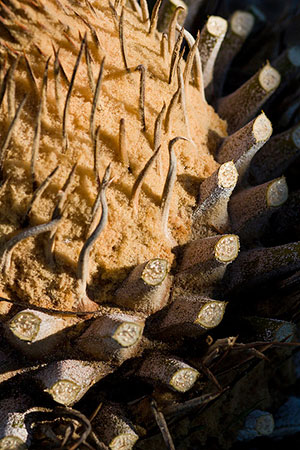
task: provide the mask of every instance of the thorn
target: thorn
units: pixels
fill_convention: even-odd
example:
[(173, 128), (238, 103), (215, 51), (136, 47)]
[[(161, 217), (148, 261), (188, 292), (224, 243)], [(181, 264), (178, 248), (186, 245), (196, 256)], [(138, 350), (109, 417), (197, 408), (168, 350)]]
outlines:
[(57, 217), (57, 218), (47, 223), (35, 226), (22, 231), (14, 236), (3, 245), (0, 251), (1, 257), (1, 267), (5, 274), (9, 270), (11, 259), (11, 254), (15, 246), (21, 242), (21, 241), (30, 237), (34, 237), (40, 234), (45, 232), (50, 231), (57, 226), (61, 219), (61, 217)]
[(94, 139), (94, 130), (95, 114), (97, 107), (99, 97), (100, 93), (101, 83), (102, 80), (104, 67), (105, 57), (103, 57), (100, 67), (99, 74), (97, 80), (92, 106), (90, 120), (90, 134), (93, 141)]
[(120, 118), (119, 135), (119, 158), (128, 169), (129, 166), (129, 161), (126, 140), (125, 120), (123, 117), (121, 120)]
[(27, 99), (27, 95), (25, 95), (22, 100), (18, 107), (14, 117), (10, 124), (7, 134), (0, 148), (0, 171), (4, 170), (3, 169), (3, 165), (6, 154), (7, 146), (8, 148), (13, 133), (16, 126), (20, 117), (20, 115)]
[[(175, 36), (177, 24), (178, 16), (180, 12), (184, 12), (185, 10), (182, 6), (178, 6), (175, 10), (173, 14), (169, 24), (168, 35), (168, 45), (169, 53), (172, 54), (173, 52), (175, 41)], [(182, 26), (181, 29), (183, 28)]]
[(127, 72), (130, 72), (127, 61), (127, 52), (125, 39), (124, 34), (124, 8), (122, 8), (122, 9), (119, 22), (119, 37), (121, 49), (121, 52), (124, 65)]
[(185, 87), (187, 88), (188, 86), (191, 73), (194, 63), (199, 44), (200, 36), (200, 31), (198, 31), (197, 36), (197, 37), (189, 52), (187, 57), (186, 64), (183, 77), (184, 79)]
[(151, 18), (149, 30), (149, 34), (153, 34), (157, 27), (158, 16), (160, 5), (161, 7), (162, 0), (157, 0), (153, 8)]
[(183, 40), (184, 32), (184, 28), (182, 27), (175, 44), (172, 54), (170, 67), (169, 78), (168, 83), (171, 84), (172, 82), (173, 76), (177, 66), (179, 59), (181, 45)]
[(179, 85), (176, 91), (173, 95), (171, 99), (168, 107), (166, 113), (165, 122), (164, 127), (166, 132), (169, 133), (170, 129), (171, 117), (171, 115), (176, 105), (179, 98), (180, 92), (180, 87)]
[(10, 68), (8, 77), (7, 82), (7, 96), (8, 110), (8, 114), (9, 120), (12, 120), (15, 114), (16, 108), (15, 87), (15, 78), (14, 80), (15, 71), (19, 62), (19, 57), (14, 60), (14, 61)]
[(24, 57), (24, 58), (28, 74), (29, 81), (32, 86), (34, 91), (37, 96), (38, 94), (38, 88), (37, 83), (28, 59), (26, 53), (25, 55), (25, 50), (23, 51)]
[(99, 139), (100, 127), (99, 125), (96, 129), (94, 136), (94, 147), (93, 145), (94, 151), (94, 172), (98, 188), (100, 188), (101, 183), (99, 174), (100, 166), (100, 160), (99, 143)]
[[(162, 124), (166, 110), (166, 106), (165, 101), (163, 105), (163, 106), (157, 117), (155, 122), (154, 133), (154, 151), (158, 151), (157, 150), (161, 145)], [(162, 167), (161, 154), (158, 155), (157, 163), (157, 167), (160, 178), (162, 177)]]
[(167, 33), (162, 33), (161, 38), (161, 55), (164, 61), (167, 61), (168, 51), (168, 37)]
[(93, 94), (94, 96), (95, 92), (95, 84), (94, 79), (91, 62), (91, 58), (90, 53), (88, 48), (88, 44), (86, 41), (85, 52), (85, 56), (87, 67), (88, 76), (89, 80), (90, 87)]
[[(198, 89), (201, 93), (203, 101), (205, 102), (204, 86), (203, 81), (202, 65), (200, 57), (199, 49), (200, 48), (196, 47), (194, 69), (195, 84)], [(184, 30), (184, 37), (191, 51), (195, 43), (195, 40), (193, 36), (186, 30)], [(177, 31), (181, 31), (181, 26), (177, 25)]]
[(132, 189), (131, 196), (131, 202), (133, 206), (134, 215), (135, 214), (137, 214), (139, 197), (140, 191), (146, 176), (150, 170), (157, 158), (159, 154), (161, 147), (160, 145), (158, 148), (150, 158), (147, 162), (142, 170), (137, 177)]
[(174, 186), (176, 179), (177, 173), (177, 159), (173, 147), (177, 141), (181, 139), (187, 141), (189, 140), (184, 137), (176, 137), (169, 142), (169, 168), (167, 176), (165, 183), (161, 200), (162, 216), (162, 227), (164, 234), (166, 238), (170, 239), (168, 228), (168, 222), (171, 200)]
[(102, 182), (100, 190), (98, 195), (102, 209), (101, 217), (99, 222), (95, 229), (85, 242), (81, 250), (78, 261), (77, 268), (77, 276), (79, 284), (79, 294), (82, 299), (86, 294), (86, 289), (87, 281), (89, 273), (89, 264), (90, 252), (94, 244), (103, 230), (107, 222), (108, 216), (108, 210), (105, 192), (111, 181), (110, 179), (110, 164), (106, 169)]
[(48, 186), (59, 168), (59, 166), (57, 166), (46, 178), (41, 184), (35, 191), (32, 197), (24, 215), (24, 219), (22, 221), (21, 226), (24, 227), (29, 225), (29, 216), (32, 209), (35, 203), (41, 196)]
[[(78, 163), (75, 163), (72, 168), (66, 181), (62, 189), (58, 195), (58, 200), (56, 205), (52, 214), (52, 220), (54, 220), (58, 217), (62, 217), (63, 215), (65, 205), (69, 194), (71, 190), (76, 168)], [(46, 248), (46, 258), (49, 265), (54, 265), (54, 260), (53, 255), (55, 242), (55, 238), (57, 227), (54, 227), (51, 231), (49, 238), (49, 241)]]
[(140, 19), (143, 19), (143, 16), (141, 7), (138, 2), (137, 0), (129, 0), (130, 3), (132, 8), (138, 15)]
[(7, 83), (10, 69), (8, 69), (5, 74), (4, 78), (1, 85), (0, 96), (0, 107), (1, 107), (5, 94), (7, 87)]
[(47, 89), (48, 75), (48, 69), (49, 65), (50, 57), (49, 57), (46, 63), (43, 78), (41, 92), (41, 97), (39, 106), (36, 120), (34, 136), (32, 148), (31, 163), (30, 167), (32, 182), (33, 190), (36, 190), (37, 183), (35, 174), (35, 170), (36, 162), (38, 155), (40, 139), (41, 127), (41, 120), (43, 112), (45, 106)]
[(189, 120), (187, 112), (186, 101), (185, 86), (181, 67), (180, 63), (180, 59), (178, 62), (177, 71), (178, 79), (178, 83), (180, 91), (180, 94), (181, 108), (183, 112), (185, 126), (186, 128), (187, 137), (192, 143), (192, 140), (190, 130)]
[(71, 79), (68, 91), (65, 102), (63, 114), (63, 127), (62, 131), (63, 139), (63, 146), (64, 150), (66, 150), (68, 146), (67, 124), (67, 118), (69, 107), (71, 97), (75, 79), (76, 75), (80, 62), (86, 42), (86, 33), (81, 43), (80, 49), (76, 60)]
[(140, 0), (140, 4), (142, 12), (142, 19), (144, 23), (148, 23), (150, 19), (148, 5), (147, 0)]
[(139, 108), (140, 118), (142, 126), (142, 131), (146, 131), (145, 116), (145, 95), (146, 75), (146, 70), (144, 66), (143, 65), (139, 65), (136, 69), (136, 70), (140, 71), (140, 79), (139, 100)]

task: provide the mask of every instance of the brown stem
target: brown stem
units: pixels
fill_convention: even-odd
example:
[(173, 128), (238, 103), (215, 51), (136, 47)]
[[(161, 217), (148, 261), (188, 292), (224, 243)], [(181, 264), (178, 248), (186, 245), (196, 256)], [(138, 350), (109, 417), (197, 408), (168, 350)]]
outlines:
[(228, 20), (229, 27), (217, 56), (214, 67), (214, 94), (216, 98), (219, 98), (222, 94), (224, 84), (228, 70), (234, 58), (238, 53), (251, 31), (254, 25), (254, 17), (252, 13), (245, 11), (235, 11)]
[(162, 354), (156, 352), (150, 354), (144, 358), (141, 366), (138, 370), (137, 375), (152, 380), (157, 383), (161, 383), (178, 392), (186, 392), (192, 388), (199, 375), (198, 371), (175, 357)]
[(284, 176), (275, 180), (242, 191), (233, 196), (229, 202), (229, 211), (231, 222), (233, 232), (237, 233), (244, 242), (250, 241), (262, 235), (270, 217), (288, 198), (288, 189)]
[(236, 185), (238, 178), (238, 174), (233, 162), (229, 161), (221, 165), (212, 175), (202, 182), (200, 186), (198, 206), (196, 208), (193, 214), (193, 237), (206, 237), (211, 230), (209, 228), (216, 230), (220, 233), (228, 231), (229, 227), (228, 204), (229, 199)]
[(10, 320), (5, 325), (5, 333), (6, 337), (10, 343), (28, 357), (35, 359), (47, 357), (60, 345), (64, 345), (66, 338), (66, 329), (76, 323), (76, 319), (69, 317), (63, 317), (34, 310), (27, 309), (18, 313)]
[(32, 438), (31, 434), (25, 422), (26, 420), (26, 413), (33, 405), (32, 399), (26, 395), (16, 393), (14, 397), (11, 397), (1, 400), (0, 405), (0, 448), (5, 449), (11, 449), (26, 450), (30, 446)]
[(136, 266), (115, 294), (115, 299), (116, 303), (123, 306), (149, 315), (161, 309), (167, 303), (171, 284), (171, 280), (168, 274), (169, 268), (168, 262), (164, 259), (156, 258)]
[(218, 112), (221, 117), (227, 120), (229, 133), (232, 133), (244, 126), (256, 114), (259, 109), (279, 86), (281, 78), (280, 73), (268, 63), (238, 89), (234, 92), (220, 99), (218, 106)]
[(101, 440), (111, 449), (116, 450), (131, 450), (139, 437), (137, 433), (136, 433), (132, 424), (125, 416), (124, 412), (119, 405), (104, 404), (95, 418), (93, 422), (93, 427), (97, 435), (101, 436)]
[(296, 126), (286, 131), (271, 138), (260, 150), (254, 157), (252, 161), (251, 160), (250, 173), (252, 180), (257, 184), (263, 183), (276, 177), (281, 176), (294, 160), (299, 156), (300, 146), (300, 124), (297, 124)]
[(203, 239), (198, 239), (189, 243), (185, 249), (182, 262), (179, 273), (176, 276), (173, 291), (173, 298), (175, 299), (183, 295), (198, 294), (200, 288), (202, 294), (210, 296), (216, 285), (223, 278), (227, 265), (236, 259), (239, 251), (239, 237), (230, 233), (229, 235), (217, 236), (210, 237)]
[(300, 242), (295, 242), (287, 244), (274, 247), (262, 248), (258, 248), (242, 252), (240, 254), (236, 261), (230, 266), (226, 275), (228, 282), (227, 286), (229, 291), (233, 290), (238, 291), (243, 288), (251, 288), (264, 282), (272, 280), (275, 277), (289, 273), (292, 271), (300, 269)]
[(272, 124), (263, 112), (258, 117), (250, 122), (241, 129), (226, 138), (218, 151), (216, 159), (220, 163), (224, 163), (229, 160), (233, 160), (234, 163), (239, 175), (239, 183), (246, 180), (250, 164), (253, 157), (256, 153), (269, 139), (272, 133)]
[(213, 82), (213, 78), (214, 66), (220, 47), (225, 36), (227, 29), (227, 21), (219, 16), (210, 16), (206, 24), (201, 32), (199, 46), (200, 56), (202, 64), (203, 76), (204, 88), (207, 88), (209, 84)]
[(144, 321), (138, 317), (132, 315), (120, 313), (116, 313), (97, 318), (92, 323), (76, 342), (76, 348), (98, 360), (102, 360), (109, 361), (115, 364), (120, 364), (124, 361), (136, 355), (138, 349), (144, 326)]
[(108, 365), (102, 362), (91, 362), (67, 359), (67, 360), (56, 361), (46, 365), (46, 366), (34, 374), (34, 379), (39, 383), (43, 390), (47, 392), (56, 402), (67, 406), (71, 406), (81, 399), (84, 394), (89, 390), (92, 385), (112, 372), (112, 368)]
[(69, 108), (71, 97), (73, 91), (75, 79), (79, 66), (81, 59), (86, 43), (86, 34), (82, 40), (79, 52), (75, 63), (66, 98), (63, 113), (63, 125), (62, 129), (63, 143), (63, 149), (66, 150), (68, 146), (68, 140), (67, 125)]
[(175, 299), (170, 306), (161, 322), (156, 325), (156, 329), (154, 331), (154, 335), (164, 339), (171, 339), (177, 336), (185, 336), (196, 337), (205, 333), (209, 330), (219, 325), (223, 318), (226, 306), (226, 302), (219, 301), (199, 296), (184, 296)]

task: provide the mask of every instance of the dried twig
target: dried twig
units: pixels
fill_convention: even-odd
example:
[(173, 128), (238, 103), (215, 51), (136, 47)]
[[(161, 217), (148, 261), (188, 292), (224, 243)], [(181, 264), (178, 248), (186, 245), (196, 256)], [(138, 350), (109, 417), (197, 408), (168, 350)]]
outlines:
[(160, 411), (158, 409), (156, 401), (153, 398), (151, 401), (151, 408), (157, 424), (160, 430), (167, 448), (169, 450), (175, 450), (175, 447), (170, 433), (163, 413)]

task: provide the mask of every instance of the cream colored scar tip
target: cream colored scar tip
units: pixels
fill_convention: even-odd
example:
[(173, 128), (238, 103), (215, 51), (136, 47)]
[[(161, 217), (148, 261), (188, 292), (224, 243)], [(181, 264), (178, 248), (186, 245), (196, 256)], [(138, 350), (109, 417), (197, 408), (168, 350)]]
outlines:
[(289, 47), (287, 54), (288, 52), (288, 56), (289, 60), (294, 66), (299, 67), (300, 65), (300, 46), (294, 46), (290, 48)]
[(212, 301), (207, 303), (203, 306), (199, 312), (198, 316), (194, 323), (200, 325), (205, 328), (213, 328), (219, 325), (223, 318), (226, 306), (226, 302)]
[(116, 341), (123, 347), (129, 347), (135, 344), (140, 338), (142, 334), (143, 328), (144, 327), (139, 324), (127, 322), (120, 324), (119, 326), (115, 332), (112, 337)]
[(232, 188), (236, 185), (238, 178), (238, 173), (234, 164), (232, 160), (221, 165), (219, 169), (218, 176), (218, 183), (219, 187), (226, 189)]
[(230, 20), (230, 25), (232, 32), (241, 37), (247, 37), (248, 35), (251, 31), (253, 27), (255, 19), (254, 18), (253, 14), (250, 13), (245, 11), (237, 11), (235, 12), (234, 12)]
[(41, 319), (31, 312), (23, 311), (14, 316), (9, 323), (9, 327), (13, 334), (20, 339), (26, 341), (33, 341), (38, 334), (40, 327)]
[(269, 184), (267, 191), (267, 205), (270, 207), (278, 207), (285, 203), (288, 197), (288, 187), (286, 182), (285, 177), (282, 177), (276, 180), (275, 180)]
[(213, 36), (217, 37), (221, 37), (224, 36), (227, 30), (228, 25), (226, 20), (221, 17), (217, 16), (210, 16), (206, 24), (208, 32)]
[(240, 248), (239, 238), (237, 235), (229, 234), (231, 235), (226, 235), (220, 238), (215, 247), (215, 257), (219, 262), (226, 263), (233, 261), (237, 256)]
[(255, 120), (253, 124), (253, 134), (257, 142), (268, 140), (272, 134), (273, 130), (272, 124), (271, 122), (263, 112), (255, 119)]
[(46, 390), (52, 397), (56, 402), (65, 405), (69, 405), (73, 404), (76, 400), (79, 393), (81, 389), (80, 386), (71, 380), (63, 379), (65, 380), (60, 380), (53, 384), (50, 389)]
[(165, 278), (167, 274), (168, 270), (168, 263), (165, 259), (156, 258), (151, 260), (150, 260), (145, 267), (142, 273), (141, 277), (143, 281), (147, 284), (151, 286), (155, 286), (160, 284)]
[(276, 89), (279, 85), (281, 80), (281, 76), (279, 72), (273, 67), (268, 63), (262, 69), (259, 74), (259, 82), (262, 88), (268, 93)]
[(198, 371), (194, 369), (190, 368), (184, 368), (176, 371), (176, 372), (173, 376), (170, 381), (170, 385), (176, 390), (180, 392), (185, 392), (192, 388), (192, 387), (196, 381), (199, 375)]
[(292, 137), (293, 141), (297, 148), (300, 148), (300, 124), (292, 133)]

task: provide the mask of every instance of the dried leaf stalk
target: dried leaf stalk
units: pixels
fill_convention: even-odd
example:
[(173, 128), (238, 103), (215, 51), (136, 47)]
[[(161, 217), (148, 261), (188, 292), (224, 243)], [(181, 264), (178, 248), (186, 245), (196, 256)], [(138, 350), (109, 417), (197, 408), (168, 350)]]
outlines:
[(135, 356), (143, 331), (144, 325), (144, 321), (138, 317), (128, 314), (122, 313), (116, 313), (97, 318), (92, 323), (76, 342), (76, 348), (98, 360), (110, 361), (118, 364), (131, 357)]
[(233, 133), (243, 127), (256, 114), (259, 109), (279, 86), (281, 79), (280, 73), (268, 63), (237, 90), (225, 97), (221, 98), (218, 104), (218, 112), (220, 116), (228, 121), (228, 129), (229, 133)]
[(108, 365), (102, 362), (91, 362), (67, 359), (67, 360), (56, 361), (47, 365), (34, 375), (34, 379), (38, 382), (42, 389), (48, 393), (56, 402), (67, 406), (71, 406), (77, 402), (88, 390), (95, 383), (109, 374), (112, 370)]
[(260, 150), (254, 157), (251, 162), (250, 171), (251, 177), (255, 184), (263, 183), (276, 177), (281, 176), (294, 160), (299, 156), (300, 144), (300, 124), (297, 124), (296, 126), (286, 131), (271, 138)]
[(286, 274), (294, 270), (300, 270), (300, 242), (295, 242), (278, 246), (265, 248), (257, 248), (247, 251), (241, 252), (239, 256), (228, 269), (228, 274), (226, 274), (226, 279), (228, 276), (228, 290), (240, 290), (241, 288), (254, 287), (259, 284), (270, 280), (281, 275)]
[(233, 232), (237, 233), (244, 242), (258, 238), (264, 231), (270, 217), (275, 212), (277, 208), (284, 204), (288, 197), (288, 188), (284, 176), (275, 180), (242, 191), (230, 198), (229, 205), (229, 213)]
[(129, 276), (115, 293), (115, 300), (117, 304), (149, 315), (159, 310), (167, 303), (171, 284), (171, 278), (168, 274), (169, 270), (169, 266), (167, 260), (159, 258), (155, 258), (139, 265), (135, 267)]
[(161, 338), (166, 339), (182, 336), (187, 336), (194, 337), (199, 336), (205, 333), (210, 329), (214, 328), (219, 325), (223, 318), (226, 306), (226, 302), (214, 300), (205, 297), (197, 296), (185, 296), (175, 299), (168, 309), (163, 319), (156, 327), (153, 333)]
[(265, 144), (272, 134), (272, 124), (263, 112), (256, 119), (254, 119), (242, 128), (230, 136), (226, 137), (217, 154), (217, 161), (220, 163), (224, 163), (229, 160), (233, 160), (234, 163), (239, 175), (239, 182), (241, 182), (247, 175), (251, 160), (258, 150)]
[(18, 395), (17, 394), (13, 397), (4, 399), (0, 401), (0, 449), (10, 449), (25, 450), (31, 445), (31, 438), (29, 430), (25, 423), (27, 410), (33, 406), (33, 402), (31, 398), (24, 394)]
[(131, 450), (139, 437), (134, 428), (133, 424), (126, 418), (125, 413), (119, 405), (107, 404), (103, 404), (93, 421), (93, 426), (96, 434), (100, 437), (104, 444), (113, 450)]
[(207, 236), (209, 232), (208, 226), (221, 233), (228, 231), (229, 227), (228, 204), (229, 199), (237, 183), (238, 177), (237, 171), (233, 162), (230, 161), (223, 164), (209, 177), (201, 183), (200, 188), (198, 205), (193, 214), (193, 234), (194, 238)]
[(202, 64), (203, 76), (204, 88), (208, 88), (209, 84), (213, 82), (213, 78), (214, 66), (220, 47), (225, 36), (227, 29), (227, 21), (221, 17), (217, 16), (210, 16), (206, 24), (201, 32), (200, 38), (199, 45), (200, 56)]
[(199, 375), (198, 371), (175, 357), (162, 354), (155, 352), (155, 354), (150, 354), (144, 358), (143, 362), (137, 373), (140, 376), (152, 380), (156, 383), (161, 383), (178, 392), (186, 392), (192, 388), (196, 381)]
[(217, 56), (214, 67), (214, 96), (220, 97), (222, 94), (224, 82), (229, 68), (234, 58), (240, 50), (251, 31), (254, 25), (254, 16), (251, 12), (236, 10), (228, 20), (228, 29)]
[(40, 359), (48, 356), (56, 350), (59, 345), (65, 345), (67, 328), (76, 323), (76, 319), (69, 317), (60, 317), (56, 315), (44, 313), (36, 310), (27, 309), (18, 313), (10, 320), (5, 325), (5, 335), (9, 342), (29, 358)]

